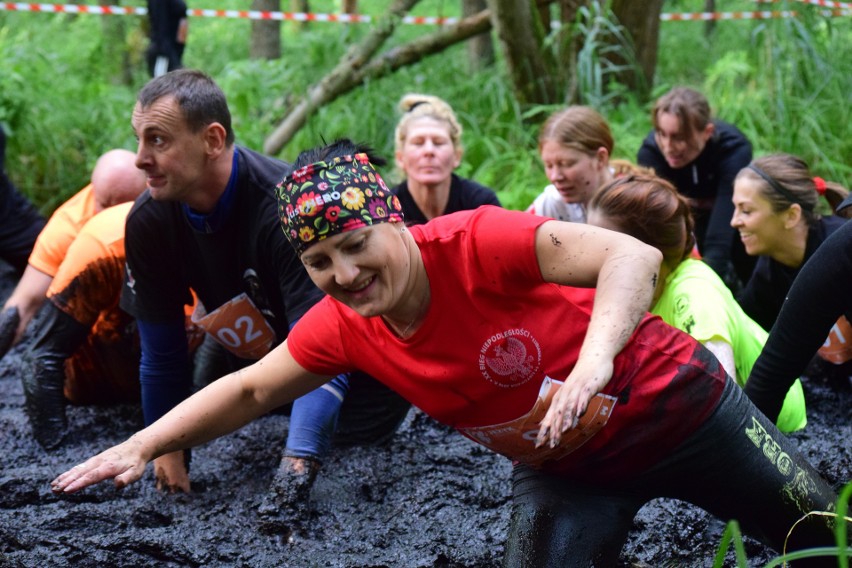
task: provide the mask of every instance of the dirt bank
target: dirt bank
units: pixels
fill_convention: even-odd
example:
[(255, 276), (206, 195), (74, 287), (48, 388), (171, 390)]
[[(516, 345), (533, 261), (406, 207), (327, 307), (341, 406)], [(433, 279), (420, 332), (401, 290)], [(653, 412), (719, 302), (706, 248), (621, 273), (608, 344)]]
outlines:
[[(49, 481), (60, 472), (109, 445), (120, 442), (142, 426), (141, 411), (134, 406), (69, 408), (70, 432), (65, 445), (48, 453), (33, 441), (23, 409), (23, 397), (18, 368), (24, 345), (16, 347), (0, 364), (0, 566), (101, 567), (287, 566), (394, 567), (489, 567), (499, 565), (508, 526), (510, 499), (509, 463), (414, 411), (387, 448), (337, 448), (319, 476), (312, 499), (316, 517), (312, 530), (289, 544), (256, 532), (256, 509), (277, 464), (289, 421), (282, 415), (267, 415), (235, 433), (194, 450), (192, 495), (160, 495), (153, 487), (151, 471), (144, 480), (119, 492), (107, 482), (68, 498), (58, 498), (49, 491)], [(657, 500), (642, 509), (623, 553), (623, 566), (711, 566), (721, 531), (698, 509), (675, 501)], [(809, 427), (794, 437), (814, 465), (835, 485), (852, 478), (852, 389), (830, 387), (825, 380), (808, 380)], [(757, 543), (746, 541), (752, 567), (774, 556)], [(0, 274), (0, 299), (7, 297), (13, 282)]]

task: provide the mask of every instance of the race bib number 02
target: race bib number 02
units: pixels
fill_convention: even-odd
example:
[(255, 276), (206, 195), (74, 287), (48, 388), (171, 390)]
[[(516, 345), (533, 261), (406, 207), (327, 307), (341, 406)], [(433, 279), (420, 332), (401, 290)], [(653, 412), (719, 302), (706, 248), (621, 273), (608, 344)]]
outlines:
[(269, 352), (275, 340), (275, 335), (274, 331), (248, 296), (244, 292), (207, 315), (199, 302), (192, 316), (192, 322), (209, 334), (219, 343), (229, 351), (240, 358), (256, 360), (261, 358)]
[(609, 418), (616, 403), (616, 397), (597, 393), (589, 402), (587, 410), (578, 422), (576, 427), (564, 432), (558, 447), (550, 448), (548, 444), (536, 449), (535, 441), (538, 434), (540, 421), (544, 418), (555, 393), (563, 383), (545, 376), (533, 408), (526, 414), (512, 421), (494, 425), (459, 429), (462, 434), (494, 451), (512, 459), (536, 467), (547, 461), (557, 460), (569, 454), (584, 444), (603, 428)]

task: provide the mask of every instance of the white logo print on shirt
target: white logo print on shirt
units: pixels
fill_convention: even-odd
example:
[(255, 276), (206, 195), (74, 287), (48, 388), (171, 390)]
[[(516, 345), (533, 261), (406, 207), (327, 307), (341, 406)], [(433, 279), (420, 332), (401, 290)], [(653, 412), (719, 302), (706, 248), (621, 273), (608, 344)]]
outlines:
[(538, 370), (541, 363), (541, 349), (537, 340), (526, 329), (511, 329), (493, 335), (485, 342), (480, 350), (479, 367), (484, 377), (491, 382), (501, 387), (517, 387), (527, 382)]

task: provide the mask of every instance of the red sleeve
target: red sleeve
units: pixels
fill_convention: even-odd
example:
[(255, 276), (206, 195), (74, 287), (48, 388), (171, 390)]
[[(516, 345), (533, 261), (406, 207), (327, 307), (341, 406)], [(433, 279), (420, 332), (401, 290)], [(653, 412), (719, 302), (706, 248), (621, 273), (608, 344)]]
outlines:
[(354, 370), (345, 351), (341, 330), (341, 309), (347, 309), (328, 296), (308, 310), (302, 318), (294, 325), (287, 338), (288, 349), (298, 364), (312, 373), (331, 376)]

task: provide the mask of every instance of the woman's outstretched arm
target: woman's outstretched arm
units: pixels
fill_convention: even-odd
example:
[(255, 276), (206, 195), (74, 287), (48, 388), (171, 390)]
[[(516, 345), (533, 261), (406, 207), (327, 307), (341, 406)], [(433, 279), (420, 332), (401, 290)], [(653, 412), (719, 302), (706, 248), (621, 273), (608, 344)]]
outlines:
[(147, 462), (161, 455), (195, 446), (236, 430), (256, 418), (277, 407), (287, 403), (320, 386), (329, 379), (308, 372), (293, 359), (285, 341), (263, 358), (249, 367), (223, 377), (184, 401), (158, 420), (126, 441), (109, 449), (60, 475), (51, 484), (52, 491), (59, 493), (73, 493), (100, 481), (112, 478), (117, 488), (121, 488), (137, 480), (143, 475)]

